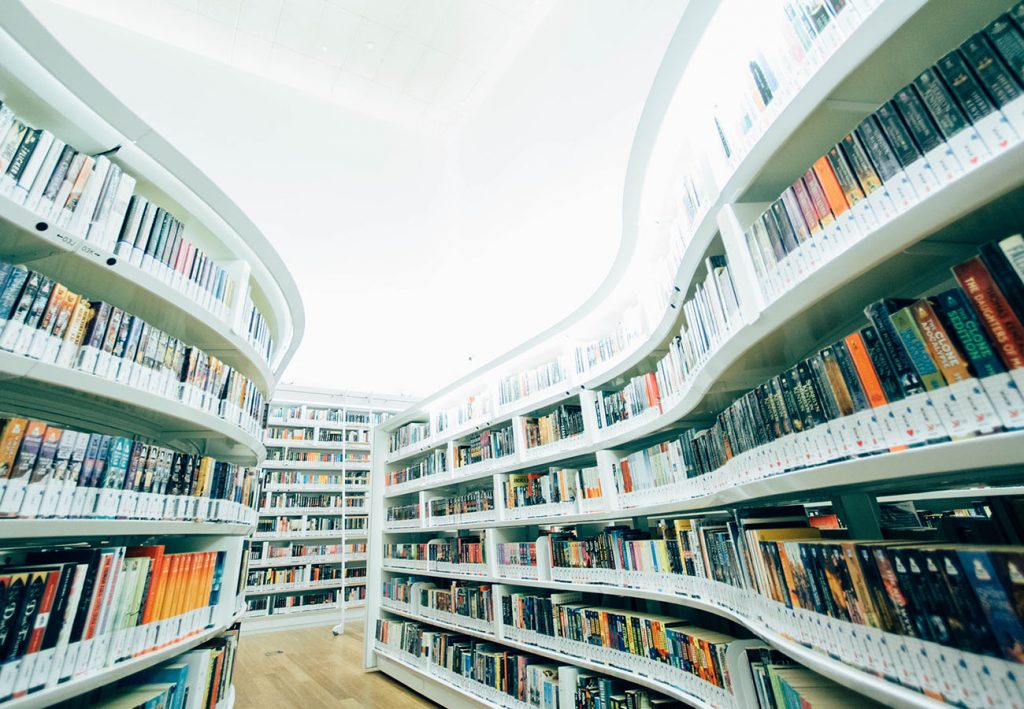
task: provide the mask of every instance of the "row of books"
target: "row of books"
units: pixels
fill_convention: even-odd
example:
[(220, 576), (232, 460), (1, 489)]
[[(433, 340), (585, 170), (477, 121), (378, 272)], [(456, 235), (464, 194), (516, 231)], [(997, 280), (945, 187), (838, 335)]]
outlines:
[(275, 404), (269, 410), (270, 419), (286, 420), (297, 419), (308, 420), (312, 422), (351, 423), (364, 425), (379, 424), (391, 415), (385, 412), (367, 412), (329, 407), (322, 407), (305, 404), (297, 405), (289, 405)]
[(264, 397), (250, 380), (216, 358), (167, 334), (125, 311), (102, 301), (91, 301), (47, 277), (22, 267), (0, 261), (0, 349), (92, 374), (172, 398), (209, 411), (254, 433), (259, 427)]
[(168, 553), (162, 545), (137, 547), (112, 547), (25, 552), (0, 571), (0, 634), (4, 666), (0, 676), (0, 701), (20, 697), (67, 680), (92, 674), (120, 662), (166, 646), (201, 631), (212, 623), (212, 610), (219, 602), (224, 561), (224, 552)]
[(344, 589), (344, 601), (346, 604), (361, 605), (365, 604), (367, 593), (365, 585), (357, 585), (355, 586), (351, 586)]
[(344, 463), (346, 459), (342, 452), (305, 451), (292, 449), (284, 450), (268, 446), (267, 458), (265, 462), (297, 462), (320, 463)]
[(78, 151), (45, 129), (33, 128), (17, 116), (8, 104), (0, 107), (0, 171), (0, 193), (62, 230), (122, 257), (180, 290), (223, 319), (227, 319), (236, 286), (224, 269), (184, 236), (185, 225), (168, 212), (135, 193), (136, 180), (104, 155), (92, 156)]
[(845, 707), (859, 707), (865, 709), (879, 709), (884, 706), (872, 700), (795, 663), (781, 652), (764, 648), (747, 650), (749, 665), (758, 704), (756, 709), (801, 709), (808, 706), (820, 709), (841, 709)]
[(407, 465), (395, 470), (385, 472), (385, 485), (397, 485), (428, 477), (433, 475), (447, 472), (447, 449), (438, 449), (430, 453), (420, 461)]
[(471, 514), (495, 510), (493, 488), (479, 490), (469, 491), (462, 494), (444, 498), (433, 499), (429, 501), (429, 514), (432, 518)]
[[(133, 195), (129, 200), (127, 210), (115, 234), (106, 233), (97, 241), (92, 238), (92, 231), (86, 238), (104, 250), (110, 251), (189, 296), (203, 307), (212, 311), (225, 321), (236, 296), (236, 284), (227, 271), (184, 236), (185, 224), (165, 210), (139, 195)], [(104, 167), (105, 157), (101, 156), (96, 160), (96, 172)], [(253, 326), (251, 310), (248, 326)], [(244, 333), (251, 337), (252, 329)]]
[(265, 435), (265, 440), (276, 441), (295, 441), (314, 440), (314, 432), (312, 428), (291, 428), (271, 425), (267, 427)]
[[(864, 309), (870, 323), (749, 392), (724, 410), (710, 429), (686, 432), (678, 443), (671, 441), (623, 459), (616, 472), (621, 489), (626, 491), (674, 483), (719, 469), (740, 455), (753, 456), (772, 450), (775, 473), (823, 462), (1020, 427), (1021, 398), (1018, 380), (1024, 379), (1024, 239), (1012, 238), (982, 246), (980, 255), (953, 268), (959, 286), (922, 300), (886, 299)], [(792, 452), (784, 449), (795, 435), (804, 434), (804, 442)]]
[(731, 691), (731, 679), (725, 659), (728, 644), (736, 640), (732, 636), (696, 626), (676, 617), (652, 614), (627, 608), (610, 608), (585, 602), (581, 593), (573, 592), (551, 593), (543, 595), (523, 592), (502, 595), (502, 624), (522, 632), (521, 636), (542, 644), (545, 637), (557, 637), (591, 647), (601, 647), (663, 663), (682, 673), (689, 673), (717, 687)]
[(581, 471), (572, 469), (559, 469), (553, 468), (545, 472), (513, 473), (508, 475), (504, 483), (505, 508), (509, 509), (568, 502), (574, 502), (579, 494), (580, 476)]
[(497, 562), (499, 566), (532, 567), (537, 567), (537, 542), (504, 542), (496, 544)]
[(574, 358), (576, 373), (582, 376), (618, 358), (624, 353), (647, 332), (639, 308), (633, 307), (625, 309), (622, 319), (612, 331), (591, 341), (579, 344), (575, 347)]
[(344, 578), (349, 579), (362, 579), (367, 577), (367, 568), (363, 566), (361, 567), (346, 567), (344, 575)]
[(430, 435), (430, 426), (428, 423), (416, 422), (411, 422), (400, 427), (390, 433), (389, 438), (389, 452), (393, 453), (407, 447), (426, 440)]
[(394, 506), (387, 507), (386, 518), (388, 522), (399, 521), (406, 521), (417, 520), (421, 518), (421, 503), (414, 503), (414, 504)]
[(685, 321), (669, 346), (667, 354), (658, 362), (656, 373), (657, 393), (662, 399), (680, 395), (696, 371), (705, 364), (714, 351), (741, 325), (739, 301), (725, 256), (710, 256), (705, 260), (706, 276), (702, 283), (698, 283), (694, 295), (682, 305)]
[(1020, 46), (1024, 45), (1024, 30), (1007, 14), (982, 31), (977, 33), (925, 71), (827, 152), (764, 213), (746, 233), (746, 239), (764, 295), (770, 299), (780, 294), (816, 266), (836, 247), (851, 244), (893, 217), (1019, 141), (1024, 134), (1024, 74), (1016, 73), (1012, 64), (1019, 61)]
[(523, 421), (525, 442), (527, 448), (534, 448), (584, 434), (584, 426), (582, 408), (578, 405), (562, 404), (546, 415), (524, 417)]
[(426, 579), (411, 577), (397, 577), (383, 580), (382, 584), (381, 595), (382, 598), (397, 604), (407, 605), (411, 604), (414, 595), (413, 584), (425, 583)]
[(438, 674), (443, 680), (477, 695), (487, 694), (491, 703), (500, 706), (509, 706), (508, 702), (514, 699), (528, 706), (549, 709), (557, 709), (558, 701), (557, 668), (525, 653), (508, 651), (505, 647), (410, 622), (378, 619), (375, 630), (378, 647), (386, 648), (388, 652), (397, 651), (400, 658), (413, 663), (424, 671)]
[(447, 538), (439, 538), (430, 540), (427, 544), (427, 560), (434, 562), (438, 562), (456, 565), (473, 564), (480, 565), (484, 563), (484, 550), (483, 537), (475, 535)]
[(259, 617), (269, 615), (281, 615), (310, 610), (318, 610), (337, 607), (342, 597), (341, 588), (330, 589), (296, 590), (293, 595), (285, 594), (264, 595), (247, 597), (245, 601), (245, 617)]
[(300, 517), (287, 516), (273, 517), (261, 517), (257, 522), (256, 532), (317, 532), (338, 531), (339, 535), (345, 528), (343, 524), (343, 518), (337, 516), (317, 517), (313, 515), (305, 515)]
[(286, 508), (312, 508), (339, 509), (343, 508), (343, 496), (337, 493), (323, 493), (277, 492), (263, 492), (260, 496), (259, 510), (269, 508), (275, 509)]
[[(358, 442), (367, 443), (366, 436), (360, 437), (359, 432), (355, 431), (329, 430), (322, 430), (319, 435), (318, 442), (327, 443), (334, 443), (341, 444), (345, 442)], [(314, 440), (311, 437), (307, 440)], [(367, 433), (364, 430), (363, 434)]]
[(246, 577), (246, 588), (251, 589), (256, 587), (324, 581), (343, 579), (342, 567), (329, 564), (314, 564), (291, 567), (276, 567), (253, 569), (248, 569)]
[(269, 470), (261, 472), (262, 485), (340, 485), (344, 483), (344, 477), (339, 473), (318, 473), (305, 471), (283, 470)]
[(438, 611), (492, 623), (494, 619), (494, 602), (492, 586), (485, 584), (470, 584), (453, 580), (448, 587), (435, 588), (433, 583), (418, 584), (420, 608)]
[(431, 423), (434, 434), (439, 434), (453, 429), (459, 429), (475, 420), (489, 416), (492, 410), (492, 401), (490, 395), (486, 393), (468, 395), (457, 404), (444, 410), (436, 411), (431, 414)]
[(215, 709), (229, 697), (239, 639), (240, 628), (236, 625), (193, 649), (179, 655), (172, 660), (134, 674), (117, 682), (61, 703), (63, 709)]
[(251, 547), (249, 553), (249, 560), (300, 558), (320, 556), (335, 556), (339, 557), (346, 553), (344, 545), (334, 544), (296, 544), (291, 543), (279, 546), (268, 544), (256, 544)]
[(274, 351), (274, 342), (269, 323), (249, 296), (247, 294), (245, 309), (245, 334), (247, 339), (257, 350), (266, 361), (270, 361)]
[(557, 358), (516, 373), (508, 375), (500, 379), (498, 383), (498, 401), (500, 406), (507, 406), (538, 392), (542, 391), (561, 383), (567, 379), (565, 368), (561, 359)]
[[(215, 500), (235, 503), (239, 506), (251, 507), (255, 501), (257, 482), (255, 470), (201, 456), (184, 454), (124, 437), (82, 432), (36, 420), (14, 417), (0, 420), (0, 515), (30, 518), (78, 518), (85, 517), (171, 519), (209, 518), (214, 511), (207, 502)], [(229, 506), (217, 510), (218, 516), (229, 515)], [(238, 510), (239, 521), (249, 518)]]
[(758, 41), (743, 48), (735, 65), (744, 69), (738, 76), (728, 74), (717, 82), (725, 89), (715, 100), (710, 130), (714, 132), (727, 164), (734, 167), (758, 139), (781, 106), (800, 91), (811, 74), (824, 63), (825, 59), (838, 49), (878, 4), (879, 0), (807, 2), (788, 1), (772, 4), (754, 20), (765, 25), (758, 35)]
[(499, 428), (474, 433), (461, 440), (455, 442), (453, 455), (455, 468), (463, 467), (488, 460), (493, 460), (515, 453), (515, 448), (513, 430), (511, 423)]
[(632, 377), (627, 385), (621, 390), (609, 393), (603, 392), (595, 402), (595, 411), (598, 428), (610, 427), (618, 423), (636, 418), (648, 410), (661, 410), (661, 397), (657, 380), (654, 372)]
[[(615, 526), (587, 539), (553, 535), (550, 539), (553, 568), (604, 569), (641, 574), (631, 582), (650, 587), (672, 587), (671, 574), (719, 582), (774, 601), (779, 607), (802, 610), (818, 616), (984, 656), (1002, 658), (1013, 664), (1024, 661), (1019, 649), (1024, 643), (1024, 614), (1014, 601), (1021, 590), (1024, 547), (903, 540), (851, 541), (810, 526), (802, 507), (746, 510), (737, 518), (722, 514), (693, 519), (677, 519), (649, 531)], [(881, 672), (916, 689), (936, 691), (907, 668), (908, 659), (898, 653), (878, 655), (879, 649), (858, 650), (840, 649), (841, 641), (823, 635), (810, 645), (875, 673)], [(935, 682), (942, 672), (932, 668), (924, 672)], [(597, 575), (608, 584), (626, 577)], [(947, 701), (958, 698), (958, 693), (946, 694)], [(723, 599), (724, 593), (704, 590)], [(980, 696), (985, 693), (974, 689), (969, 692)]]

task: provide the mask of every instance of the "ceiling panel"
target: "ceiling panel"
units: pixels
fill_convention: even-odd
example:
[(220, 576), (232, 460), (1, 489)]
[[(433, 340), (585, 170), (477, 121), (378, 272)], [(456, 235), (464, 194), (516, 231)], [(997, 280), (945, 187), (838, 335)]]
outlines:
[(554, 0), (101, 0), (85, 3), (75, 0), (53, 0), (57, 3), (278, 82), (383, 118), (440, 129), (465, 116), (479, 100), (486, 78), (499, 76), (547, 14)]

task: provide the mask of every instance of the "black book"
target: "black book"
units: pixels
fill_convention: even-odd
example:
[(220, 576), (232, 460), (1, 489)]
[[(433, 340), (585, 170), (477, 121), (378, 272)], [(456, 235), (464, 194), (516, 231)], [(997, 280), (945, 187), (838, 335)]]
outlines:
[(846, 135), (840, 143), (840, 147), (847, 161), (852, 168), (857, 180), (866, 196), (881, 187), (882, 180), (872, 164), (857, 133), (854, 132)]
[[(928, 68), (914, 80), (914, 86), (939, 128), (943, 136), (948, 140), (967, 128), (969, 124), (967, 118), (954, 101), (952, 96), (934, 69)], [(948, 82), (950, 77), (945, 75)]]
[[(892, 402), (902, 400), (906, 394), (892, 359), (877, 329), (873, 326), (867, 326), (859, 331), (872, 364), (887, 401)], [(917, 370), (912, 370), (915, 376)]]
[(1014, 79), (1009, 69), (984, 33), (979, 32), (968, 39), (960, 48), (970, 67), (981, 83), (988, 94), (1000, 108), (1021, 96), (1024, 91)]
[(869, 409), (871, 405), (867, 397), (845, 341), (841, 340), (830, 346), (850, 397), (854, 411), (863, 411)]
[(951, 92), (957, 103), (972, 123), (977, 123), (994, 112), (996, 108), (971, 71), (963, 55), (958, 51), (954, 50), (941, 58), (936, 66), (938, 72)]
[(908, 167), (921, 157), (921, 152), (912, 138), (909, 130), (894, 103), (889, 102), (878, 109), (874, 114), (898, 161), (904, 167)]
[(813, 384), (818, 396), (825, 418), (829, 420), (837, 419), (843, 415), (840, 411), (838, 402), (826, 371), (823, 357), (820, 352), (807, 359)]
[(1003, 60), (1012, 72), (1014, 78), (1018, 85), (1024, 86), (1024, 32), (1011, 20), (1009, 15), (1004, 15), (989, 24), (985, 31), (986, 36), (990, 39)]
[(1002, 293), (1019, 319), (1024, 323), (1024, 284), (1000, 247), (997, 242), (987, 242), (980, 247), (980, 256), (999, 289)]
[(20, 178), (39, 140), (41, 129), (27, 129), (19, 146), (16, 150), (7, 168), (6, 173), (16, 183)]
[[(160, 227), (166, 216), (166, 212), (161, 208), (149, 203), (148, 210), (153, 213), (152, 221), (149, 220), (148, 215), (145, 216), (142, 229), (136, 242), (135, 247), (140, 249), (144, 255), (152, 255), (156, 247), (159, 237)], [(141, 233), (143, 231), (147, 233)]]
[(56, 570), (47, 568), (34, 568), (29, 571), (23, 600), (15, 628), (15, 633), (9, 640), (9, 645), (5, 650), (8, 659), (20, 658), (25, 654), (35, 622), (40, 610), (41, 602), (48, 583), (49, 573), (56, 573)]
[[(151, 252), (150, 245), (147, 243), (147, 253), (155, 260), (159, 261), (162, 256), (164, 247), (166, 243), (174, 217), (165, 211), (161, 220), (158, 233), (156, 235), (156, 239)], [(150, 242), (154, 242), (152, 236)]]
[(914, 141), (923, 154), (927, 154), (936, 149), (941, 147), (944, 141), (939, 130), (923, 102), (913, 86), (909, 85), (898, 91), (893, 100), (909, 129)]
[(799, 378), (795, 367), (781, 374), (777, 379), (782, 397), (789, 415), (792, 431), (795, 433), (805, 430), (803, 412), (798, 403), (794, 389), (794, 382), (799, 382)]
[(913, 628), (913, 635), (920, 639), (941, 642), (940, 635), (933, 626), (928, 614), (928, 610), (923, 590), (919, 586), (921, 580), (917, 574), (913, 574), (907, 548), (898, 546), (890, 546), (886, 550), (898, 581), (899, 588), (902, 594), (908, 616)]
[(848, 163), (840, 146), (836, 145), (829, 149), (826, 157), (848, 202), (851, 207), (863, 200), (864, 194), (852, 169)]
[(893, 151), (875, 116), (871, 114), (857, 128), (855, 132), (867, 156), (873, 165), (880, 179), (884, 183), (889, 181), (902, 170), (902, 166)]
[(962, 648), (968, 651), (997, 657), (1001, 656), (1001, 652), (968, 577), (965, 573), (959, 556), (954, 549), (939, 548), (934, 550), (934, 556), (940, 568), (943, 583), (946, 587), (950, 601), (947, 618), (950, 629)]
[(0, 660), (6, 661), (12, 658), (10, 653), (13, 648), (17, 631), (17, 627), (26, 593), (26, 584), (29, 577), (28, 573), (10, 573), (3, 600), (2, 613), (0, 613)]
[(893, 313), (910, 304), (914, 301), (900, 299), (883, 299), (865, 307), (865, 313), (877, 332), (899, 381), (903, 395), (908, 396), (923, 392), (925, 388), (890, 318)]
[(51, 174), (41, 197), (41, 201), (46, 202), (51, 202), (55, 199), (66, 176), (72, 162), (77, 152), (74, 148), (69, 145), (65, 145)]
[(770, 232), (773, 224), (787, 253), (796, 250), (799, 244), (797, 237), (786, 213), (785, 207), (780, 199), (771, 204), (770, 213), (766, 213), (767, 221)]
[(57, 587), (52, 607), (42, 641), (41, 650), (51, 649), (56, 645), (64, 625), (64, 618), (70, 599), (70, 593), (77, 569), (76, 565), (72, 563), (62, 564), (61, 575)]
[(803, 412), (805, 428), (811, 428), (825, 422), (827, 418), (821, 400), (820, 395), (815, 384), (811, 365), (808, 359), (797, 364), (796, 370), (798, 378), (798, 382), (796, 390), (798, 403)]
[(784, 388), (781, 375), (773, 378), (769, 383), (772, 399), (774, 403), (774, 407), (777, 412), (782, 430), (782, 435), (789, 435), (801, 427), (793, 422), (795, 417), (793, 410), (789, 408), (789, 404), (784, 393)]

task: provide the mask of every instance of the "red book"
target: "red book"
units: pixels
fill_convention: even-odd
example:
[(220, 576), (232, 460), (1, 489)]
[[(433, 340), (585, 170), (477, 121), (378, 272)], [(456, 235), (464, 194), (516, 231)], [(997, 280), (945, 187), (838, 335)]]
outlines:
[(1012, 369), (1024, 367), (1024, 328), (1011, 307), (1007, 299), (997, 285), (980, 257), (976, 257), (959, 264), (952, 269), (956, 278), (978, 315), (997, 352), (1007, 368)]
[(113, 552), (106, 551), (102, 555), (102, 559), (97, 574), (97, 579), (94, 587), (92, 602), (90, 606), (86, 628), (83, 639), (90, 639), (94, 637), (97, 623), (112, 568), (112, 562), (115, 556)]
[(29, 639), (26, 654), (37, 652), (41, 646), (50, 614), (53, 609), (54, 602), (62, 571), (61, 566), (47, 572), (46, 586), (40, 601), (39, 607)]
[(623, 482), (623, 492), (631, 492), (633, 488), (632, 480), (627, 459), (622, 459), (620, 462), (620, 466)]

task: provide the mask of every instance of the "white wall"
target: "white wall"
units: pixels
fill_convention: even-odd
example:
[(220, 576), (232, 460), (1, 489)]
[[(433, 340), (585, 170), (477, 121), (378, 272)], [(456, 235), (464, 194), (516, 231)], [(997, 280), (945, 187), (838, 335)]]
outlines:
[(621, 229), (621, 195), (628, 151), (647, 90), (680, 13), (681, 1), (567, 0), (556, 5), (541, 28), (468, 122), (445, 141), (432, 139), (240, 72), (229, 67), (54, 6), (43, 8), (50, 28), (102, 81), (217, 182), (243, 208), (277, 248), (300, 284), (307, 312), (306, 338), (283, 380), (302, 384), (426, 394), (521, 342), (568, 313), (592, 292), (610, 265)]

